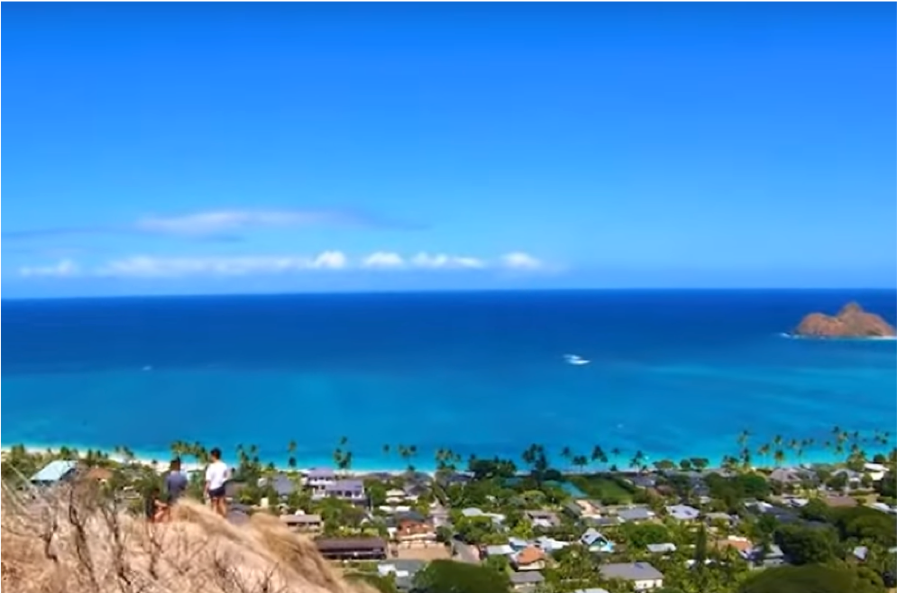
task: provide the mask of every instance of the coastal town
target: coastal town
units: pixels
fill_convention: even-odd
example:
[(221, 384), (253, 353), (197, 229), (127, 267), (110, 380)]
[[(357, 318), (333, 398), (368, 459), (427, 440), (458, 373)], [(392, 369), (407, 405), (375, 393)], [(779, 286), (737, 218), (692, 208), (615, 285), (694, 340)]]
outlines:
[[(449, 449), (434, 452), (435, 472), (419, 472), (411, 465), (401, 472), (352, 472), (350, 445), (345, 437), (334, 452), (335, 467), (296, 469), (295, 443), (289, 443), (290, 466), (280, 469), (262, 462), (255, 447), (240, 447), (225, 487), (226, 521), (240, 527), (258, 514), (274, 515), (298, 537), (306, 538), (346, 579), (363, 581), (384, 593), (438, 593), (445, 591), (480, 593), (617, 593), (652, 590), (667, 593), (745, 593), (813, 590), (871, 592), (894, 590), (897, 564), (897, 478), (897, 449), (866, 457), (864, 443), (883, 451), (889, 434), (862, 435), (834, 428), (831, 447), (844, 455), (844, 462), (828, 464), (788, 463), (784, 452), (789, 444), (779, 437), (769, 444), (754, 445), (747, 430), (738, 438), (738, 453), (725, 459), (722, 467), (710, 468), (707, 459), (660, 460), (648, 465), (639, 451), (625, 468), (612, 463), (600, 446), (584, 456), (565, 448), (553, 457), (540, 445), (533, 444), (516, 459), (472, 457), (464, 461)], [(92, 482), (139, 514), (148, 493), (158, 491), (165, 472), (139, 460), (124, 446), (112, 453), (60, 450), (37, 452), (18, 446), (3, 451), (3, 487), (33, 491), (50, 490), (77, 482)], [(199, 444), (174, 443), (171, 448), (176, 458), (196, 461), (185, 468), (188, 479), (186, 496), (202, 502), (207, 451)], [(819, 582), (842, 589), (796, 589), (788, 583)], [(393, 448), (408, 460), (417, 455), (413, 447), (398, 445)], [(796, 452), (806, 440), (790, 444)]]

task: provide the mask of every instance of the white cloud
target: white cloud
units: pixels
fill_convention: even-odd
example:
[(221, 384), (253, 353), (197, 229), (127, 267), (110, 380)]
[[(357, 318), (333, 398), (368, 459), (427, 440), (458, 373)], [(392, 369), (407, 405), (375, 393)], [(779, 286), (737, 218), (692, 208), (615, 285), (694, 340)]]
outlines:
[(399, 268), (405, 266), (405, 261), (399, 254), (392, 252), (386, 252), (380, 251), (371, 254), (363, 258), (361, 265), (365, 268), (374, 268), (378, 269), (389, 268)]
[(347, 266), (347, 258), (343, 253), (336, 251), (326, 251), (313, 258), (297, 256), (218, 257), (171, 258), (140, 256), (111, 261), (97, 270), (96, 275), (112, 277), (176, 277), (201, 275), (214, 276), (237, 276), (253, 274), (271, 274), (321, 269), (341, 269)]
[(278, 227), (301, 226), (340, 221), (349, 218), (345, 215), (337, 212), (317, 211), (210, 211), (172, 217), (146, 217), (136, 222), (138, 230), (155, 233), (190, 236), (205, 236), (242, 230), (251, 227)]
[(478, 258), (462, 256), (457, 256), (442, 254), (431, 255), (425, 252), (420, 252), (411, 259), (411, 264), (416, 267), (428, 269), (479, 269), (487, 267), (485, 262)]
[(502, 256), (501, 260), (504, 267), (519, 270), (534, 270), (543, 267), (543, 263), (538, 259), (524, 252), (512, 252)]
[(508, 253), (495, 260), (489, 261), (474, 257), (422, 252), (408, 258), (394, 252), (378, 251), (351, 261), (344, 252), (331, 250), (312, 256), (289, 255), (279, 256), (206, 256), (187, 257), (135, 256), (114, 259), (93, 267), (82, 268), (71, 259), (64, 259), (53, 265), (21, 267), (18, 273), (25, 277), (46, 277), (89, 276), (135, 278), (163, 278), (197, 276), (236, 276), (306, 272), (322, 270), (374, 269), (383, 271), (401, 269), (434, 270), (479, 270), (491, 268), (499, 269), (534, 270), (543, 268), (543, 263), (531, 255), (521, 252)]
[(64, 259), (55, 264), (46, 266), (27, 266), (20, 268), (19, 272), (21, 276), (32, 277), (68, 277), (77, 275), (79, 272), (79, 267), (75, 262), (70, 259)]

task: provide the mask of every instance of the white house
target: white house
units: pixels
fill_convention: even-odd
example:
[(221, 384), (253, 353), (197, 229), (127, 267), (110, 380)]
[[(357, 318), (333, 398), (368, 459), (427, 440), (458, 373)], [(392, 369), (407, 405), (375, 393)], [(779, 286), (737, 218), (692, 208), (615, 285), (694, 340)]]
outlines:
[(635, 562), (633, 563), (611, 563), (600, 566), (600, 571), (602, 576), (607, 579), (620, 579), (630, 583), (635, 591), (646, 591), (663, 587), (663, 574), (651, 565), (644, 562)]

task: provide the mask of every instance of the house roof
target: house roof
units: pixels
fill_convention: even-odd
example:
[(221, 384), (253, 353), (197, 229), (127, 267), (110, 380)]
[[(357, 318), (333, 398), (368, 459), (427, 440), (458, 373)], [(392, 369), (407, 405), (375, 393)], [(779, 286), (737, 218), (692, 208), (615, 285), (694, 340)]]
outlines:
[(322, 520), (321, 516), (316, 514), (289, 514), (280, 516), (282, 521), (288, 525), (303, 525), (320, 523)]
[(535, 563), (544, 560), (545, 556), (544, 552), (536, 547), (531, 546), (522, 550), (516, 555), (515, 560), (518, 565), (526, 565)]
[(536, 584), (544, 582), (544, 577), (539, 571), (524, 571), (522, 572), (513, 572), (510, 576), (510, 582), (515, 585)]
[(338, 491), (363, 492), (364, 488), (364, 484), (362, 480), (354, 479), (347, 479), (345, 480), (337, 480), (325, 486), (325, 490), (329, 492)]
[(633, 508), (621, 509), (617, 512), (617, 516), (626, 521), (650, 519), (655, 514), (649, 509), (645, 507), (635, 507)]
[(309, 478), (335, 478), (335, 470), (328, 468), (312, 468), (307, 471), (306, 476)]
[(295, 492), (297, 488), (295, 483), (287, 476), (279, 473), (270, 480), (270, 485), (279, 496), (287, 496)]
[(700, 515), (700, 511), (693, 507), (686, 505), (672, 505), (666, 507), (667, 513), (676, 519), (683, 520), (695, 519)]
[(412, 575), (418, 572), (426, 566), (426, 562), (422, 560), (410, 559), (394, 559), (386, 562), (382, 562), (378, 564), (378, 572), (388, 574), (391, 572), (406, 572)]
[(586, 546), (591, 545), (597, 541), (601, 539), (606, 539), (600, 532), (593, 528), (589, 528), (581, 537), (580, 539)]
[(667, 543), (649, 544), (646, 546), (649, 552), (656, 553), (660, 553), (673, 552), (677, 549), (674, 543)]
[(370, 550), (386, 549), (386, 541), (380, 538), (317, 538), (315, 542), (316, 547), (321, 551)]
[(715, 544), (717, 548), (721, 548), (730, 547), (735, 549), (739, 552), (744, 553), (753, 549), (753, 543), (749, 540), (745, 538), (733, 538), (729, 538), (717, 540)]
[(486, 546), (486, 554), (489, 556), (505, 556), (513, 554), (514, 550), (510, 545), (504, 544), (502, 545), (492, 545)]
[(30, 482), (43, 483), (53, 483), (62, 480), (75, 470), (77, 462), (69, 460), (54, 460), (39, 471), (31, 478)]
[(663, 579), (663, 574), (651, 565), (643, 562), (636, 562), (632, 563), (611, 563), (600, 566), (600, 573), (606, 578), (617, 578), (625, 580), (644, 580)]

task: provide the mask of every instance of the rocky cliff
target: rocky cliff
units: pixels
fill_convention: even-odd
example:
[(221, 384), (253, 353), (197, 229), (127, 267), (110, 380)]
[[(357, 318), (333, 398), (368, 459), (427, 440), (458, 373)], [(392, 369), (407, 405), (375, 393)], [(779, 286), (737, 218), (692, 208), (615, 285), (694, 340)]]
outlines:
[(817, 312), (807, 315), (794, 331), (794, 335), (808, 337), (853, 338), (895, 336), (895, 328), (888, 324), (883, 318), (878, 315), (866, 312), (856, 303), (850, 303), (842, 308), (836, 315), (832, 316)]

